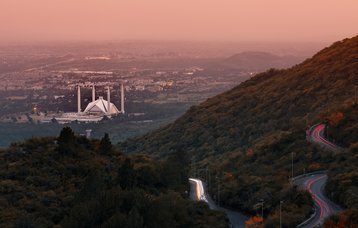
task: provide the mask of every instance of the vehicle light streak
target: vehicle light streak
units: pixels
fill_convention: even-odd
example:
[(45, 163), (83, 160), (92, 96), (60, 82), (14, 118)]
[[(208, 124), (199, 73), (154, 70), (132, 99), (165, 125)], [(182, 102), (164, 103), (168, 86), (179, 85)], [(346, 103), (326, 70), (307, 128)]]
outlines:
[(313, 184), (324, 178), (324, 176), (319, 176), (321, 177), (318, 177), (311, 179), (305, 183), (309, 192), (312, 196), (313, 199), (319, 208), (320, 210), (320, 218), (321, 220), (328, 216), (330, 213), (331, 212), (329, 207), (318, 195), (313, 192), (312, 187)]
[(311, 134), (313, 141), (320, 143), (328, 147), (333, 150), (337, 150), (338, 149), (337, 146), (330, 142), (322, 136), (325, 126), (324, 124), (320, 124), (314, 128)]
[(203, 185), (202, 181), (200, 179), (190, 178), (189, 177), (189, 181), (194, 182), (196, 186), (196, 196), (198, 201), (203, 201), (208, 203), (208, 200), (207, 200)]

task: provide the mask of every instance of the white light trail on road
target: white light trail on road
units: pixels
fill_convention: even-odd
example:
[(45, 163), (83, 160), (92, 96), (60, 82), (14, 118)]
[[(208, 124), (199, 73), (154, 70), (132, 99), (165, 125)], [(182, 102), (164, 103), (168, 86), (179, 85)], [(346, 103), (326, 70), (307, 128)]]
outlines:
[(196, 196), (198, 201), (203, 201), (207, 203), (208, 203), (208, 200), (207, 200), (203, 185), (202, 181), (199, 179), (193, 178), (189, 178), (189, 181), (194, 182), (196, 186)]

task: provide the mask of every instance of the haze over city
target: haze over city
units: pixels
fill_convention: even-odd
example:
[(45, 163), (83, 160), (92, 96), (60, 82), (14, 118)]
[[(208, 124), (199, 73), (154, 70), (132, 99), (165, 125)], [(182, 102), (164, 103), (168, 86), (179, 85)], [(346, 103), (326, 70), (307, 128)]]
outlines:
[(172, 1), (164, 0), (107, 0), (103, 1), (95, 0), (33, 0), (29, 1), (17, 0), (2, 0), (0, 4), (0, 42), (26, 42), (88, 40), (182, 40), (237, 41), (289, 41), (312, 42), (331, 42), (335, 40), (353, 36), (358, 28), (358, 2), (354, 0), (302, 0), (298, 1), (276, 0), (176, 0)]

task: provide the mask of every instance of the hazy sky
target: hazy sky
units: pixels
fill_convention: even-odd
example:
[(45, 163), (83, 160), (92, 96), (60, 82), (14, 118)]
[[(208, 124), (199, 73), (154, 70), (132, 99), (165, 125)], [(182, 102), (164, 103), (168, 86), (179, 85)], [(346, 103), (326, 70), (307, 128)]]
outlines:
[(358, 0), (0, 0), (0, 41), (40, 41), (63, 40), (125, 40), (129, 39), (144, 40), (148, 39), (161, 40), (189, 40), (236, 41), (333, 41), (358, 34)]

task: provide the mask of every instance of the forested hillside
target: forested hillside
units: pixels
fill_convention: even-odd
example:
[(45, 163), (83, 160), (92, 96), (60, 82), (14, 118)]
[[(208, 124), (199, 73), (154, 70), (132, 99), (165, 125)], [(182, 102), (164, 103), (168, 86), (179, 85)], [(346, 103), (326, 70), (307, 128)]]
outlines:
[[(201, 104), (193, 107), (185, 114), (172, 124), (144, 136), (127, 141), (119, 146), (133, 152), (143, 152), (159, 157), (165, 157), (180, 150), (189, 153), (195, 170), (208, 168), (211, 175), (216, 177), (215, 182), (208, 185), (214, 197), (219, 185), (222, 190), (222, 199), (227, 206), (253, 213), (257, 210), (255, 206), (261, 198), (265, 201), (264, 208), (266, 226), (271, 227), (278, 225), (278, 208), (280, 200), (285, 200), (284, 226), (291, 227), (303, 220), (311, 203), (304, 193), (297, 192), (289, 183), (291, 168), (291, 155), (295, 166), (294, 175), (321, 169), (330, 169), (327, 193), (341, 203), (347, 192), (345, 188), (334, 189), (328, 186), (342, 186), (342, 181), (332, 177), (339, 174), (347, 176), (350, 187), (357, 188), (356, 174), (358, 169), (353, 168), (354, 174), (348, 175), (344, 169), (335, 169), (336, 165), (350, 167), (354, 166), (353, 160), (347, 158), (355, 156), (355, 145), (351, 140), (357, 142), (353, 135), (337, 138), (342, 144), (350, 144), (352, 149), (340, 154), (327, 151), (306, 142), (305, 133), (309, 126), (319, 122), (327, 121), (332, 125), (331, 119), (339, 120), (341, 110), (355, 110), (355, 90), (358, 83), (358, 36), (352, 38), (337, 42), (298, 65), (286, 70), (272, 70), (259, 74), (229, 91), (212, 98)], [(356, 204), (343, 203), (344, 207), (355, 208)], [(356, 202), (358, 195), (350, 195), (350, 200)], [(340, 184), (334, 185), (334, 181)]]
[(341, 227), (353, 224), (358, 225), (358, 198), (357, 194), (358, 190), (358, 170), (357, 166), (358, 162), (358, 104), (353, 105), (353, 106), (342, 108), (337, 112), (329, 117), (328, 120), (330, 128), (327, 135), (331, 140), (335, 140), (336, 143), (345, 149), (344, 151), (336, 155), (335, 162), (331, 165), (329, 181), (326, 187), (326, 192), (331, 195), (331, 199), (349, 209), (338, 216), (334, 216), (327, 222), (327, 226), (332, 226), (332, 223)]
[(100, 140), (89, 140), (83, 137), (76, 137), (70, 128), (64, 128), (58, 138), (33, 138), (22, 143), (14, 144), (9, 148), (0, 152), (0, 227), (139, 227), (228, 227), (227, 218), (223, 213), (211, 210), (203, 203), (196, 203), (188, 199), (188, 169), (182, 168), (187, 162), (185, 153), (177, 153), (162, 161), (156, 161), (144, 155), (125, 156), (113, 147), (107, 134)]
[(184, 115), (172, 124), (139, 138), (128, 141), (125, 145), (132, 151), (143, 151), (159, 155), (169, 153), (180, 148), (199, 156), (211, 154), (219, 154), (232, 151), (241, 147), (249, 147), (260, 139), (277, 130), (287, 131), (295, 127), (299, 129), (305, 128), (306, 119), (310, 123), (320, 119), (322, 115), (344, 104), (351, 105), (354, 99), (355, 86), (358, 82), (358, 36), (334, 44), (328, 48), (324, 49), (311, 58), (299, 65), (287, 70), (271, 70), (258, 75), (227, 92), (209, 99), (198, 106), (194, 106)]

